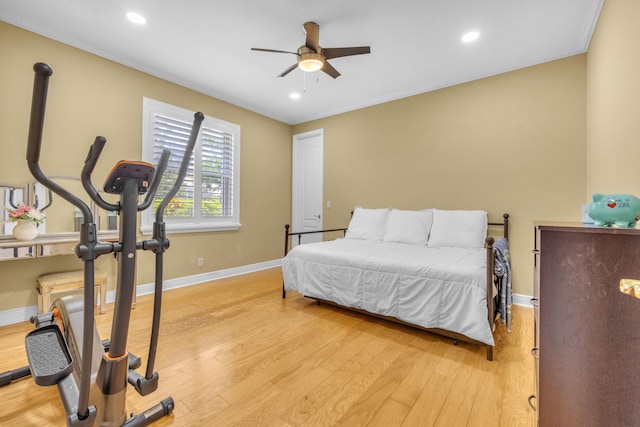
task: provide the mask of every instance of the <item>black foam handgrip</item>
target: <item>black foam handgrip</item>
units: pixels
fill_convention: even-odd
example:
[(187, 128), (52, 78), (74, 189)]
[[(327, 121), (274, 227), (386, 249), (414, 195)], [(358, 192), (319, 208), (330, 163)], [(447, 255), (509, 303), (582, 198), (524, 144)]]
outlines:
[(102, 151), (103, 151), (105, 145), (107, 141), (105, 137), (101, 136), (97, 136), (94, 141), (90, 148), (87, 156), (85, 160), (85, 166), (83, 167), (90, 169), (90, 172), (92, 172)]
[(31, 112), (26, 160), (33, 162), (38, 162), (39, 160), (44, 124), (45, 111), (49, 78), (53, 74), (53, 70), (47, 64), (41, 63), (36, 63), (33, 68), (35, 73)]

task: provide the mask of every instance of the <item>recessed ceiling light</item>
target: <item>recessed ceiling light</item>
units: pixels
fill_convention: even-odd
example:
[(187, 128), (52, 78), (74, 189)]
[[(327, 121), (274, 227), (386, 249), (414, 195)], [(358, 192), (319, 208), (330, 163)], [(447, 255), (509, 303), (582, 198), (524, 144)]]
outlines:
[(299, 99), (301, 98), (301, 94), (297, 92), (292, 92), (294, 93), (290, 93), (289, 97), (291, 98), (289, 99)]
[(466, 43), (473, 41), (479, 38), (480, 33), (476, 31), (472, 31), (467, 33), (462, 36), (462, 41)]
[(126, 15), (127, 19), (128, 19), (132, 22), (139, 25), (142, 25), (146, 23), (146, 18), (143, 16), (135, 12), (128, 12)]

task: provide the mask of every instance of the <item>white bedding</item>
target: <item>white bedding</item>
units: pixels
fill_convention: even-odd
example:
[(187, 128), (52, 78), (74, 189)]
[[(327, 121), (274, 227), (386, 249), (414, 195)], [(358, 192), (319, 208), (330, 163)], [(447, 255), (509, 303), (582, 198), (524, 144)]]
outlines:
[(284, 285), (286, 290), (294, 290), (305, 296), (333, 301), (338, 304), (392, 317), (427, 328), (437, 328), (461, 334), (486, 344), (495, 345), (489, 324), (486, 300), (486, 250), (481, 248), (450, 248), (428, 247), (398, 243), (384, 243), (352, 239), (338, 239), (331, 241), (300, 245), (291, 250), (283, 260)]

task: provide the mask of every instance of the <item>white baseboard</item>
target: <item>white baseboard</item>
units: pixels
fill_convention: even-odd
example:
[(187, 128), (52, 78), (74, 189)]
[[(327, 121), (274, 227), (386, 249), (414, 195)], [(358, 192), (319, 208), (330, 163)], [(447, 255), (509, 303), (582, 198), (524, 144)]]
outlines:
[[(238, 267), (210, 272), (181, 278), (165, 280), (163, 284), (163, 290), (169, 290), (224, 278), (241, 275), (281, 266), (281, 259), (274, 260)], [(37, 313), (37, 305), (30, 306), (7, 310), (0, 311), (0, 326), (3, 326), (27, 321)], [(154, 283), (150, 283), (137, 286), (136, 295), (139, 296), (152, 293), (154, 289)], [(115, 290), (107, 291), (106, 302), (111, 303), (115, 301)]]
[(22, 322), (27, 321), (33, 316), (37, 314), (37, 305), (30, 306), (13, 309), (7, 310), (0, 312), (0, 326), (3, 326)]
[(513, 302), (514, 305), (522, 306), (526, 307), (533, 308), (533, 306), (531, 302), (532, 296), (528, 295), (518, 294), (512, 294)]
[[(163, 290), (167, 290), (179, 288), (215, 280), (241, 275), (281, 266), (281, 259), (270, 261), (233, 268), (215, 271), (196, 275), (173, 279), (164, 280), (163, 285)], [(154, 292), (155, 283), (147, 283), (149, 284), (137, 285), (136, 296), (151, 294)], [(111, 303), (115, 301), (116, 290), (107, 291), (106, 303)]]

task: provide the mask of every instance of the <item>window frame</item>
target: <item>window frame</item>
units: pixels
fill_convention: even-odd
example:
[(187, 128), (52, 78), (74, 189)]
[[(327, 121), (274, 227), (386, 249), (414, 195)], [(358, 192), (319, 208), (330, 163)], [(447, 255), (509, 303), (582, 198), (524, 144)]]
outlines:
[[(240, 228), (240, 125), (205, 115), (196, 143), (194, 150), (195, 159), (201, 159), (194, 161), (194, 179), (196, 183), (201, 182), (202, 146), (202, 128), (209, 128), (233, 134), (232, 208), (233, 214), (227, 217), (208, 217), (198, 216), (190, 218), (171, 218), (164, 215), (164, 220), (167, 233), (182, 233), (236, 230)], [(173, 119), (192, 123), (195, 112), (143, 96), (142, 160), (154, 164), (153, 160), (155, 140), (154, 136), (155, 116), (160, 115)], [(151, 207), (141, 213), (140, 231), (147, 235), (152, 233), (155, 219), (155, 213)], [(163, 193), (158, 195), (164, 197)]]

